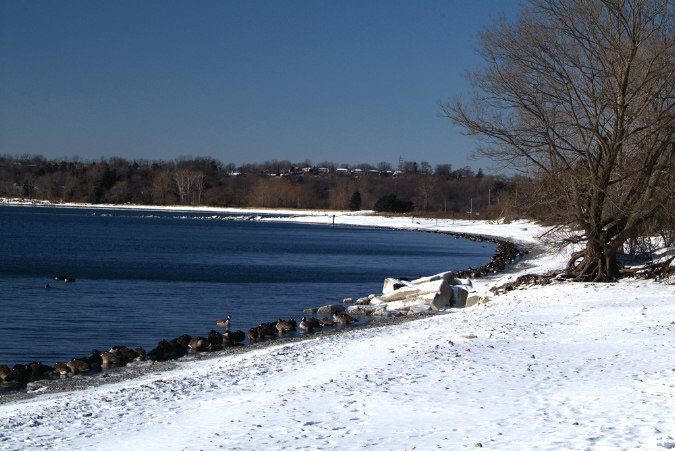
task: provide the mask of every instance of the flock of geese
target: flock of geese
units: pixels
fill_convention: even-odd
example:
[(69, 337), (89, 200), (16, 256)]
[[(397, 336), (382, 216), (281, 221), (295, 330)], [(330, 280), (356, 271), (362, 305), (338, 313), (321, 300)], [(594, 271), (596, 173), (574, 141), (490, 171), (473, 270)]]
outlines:
[(321, 319), (302, 317), (299, 324), (293, 319), (286, 321), (279, 318), (276, 322), (264, 323), (249, 330), (247, 334), (240, 330), (230, 331), (231, 316), (216, 321), (217, 326), (226, 329), (222, 332), (212, 330), (204, 337), (192, 337), (186, 334), (168, 341), (163, 339), (151, 350), (147, 352), (141, 347), (133, 349), (123, 346), (115, 346), (108, 351), (103, 352), (93, 349), (87, 357), (74, 358), (66, 363), (58, 362), (51, 366), (36, 362), (25, 364), (17, 364), (11, 369), (6, 365), (0, 364), (0, 381), (6, 387), (24, 387), (30, 382), (45, 379), (56, 379), (118, 366), (123, 366), (134, 360), (145, 360), (164, 361), (181, 357), (191, 352), (216, 351), (224, 347), (241, 344), (248, 338), (250, 344), (290, 334), (298, 330), (302, 332), (311, 332), (337, 325), (345, 327), (359, 320), (345, 312), (335, 312), (332, 319), (327, 317)]

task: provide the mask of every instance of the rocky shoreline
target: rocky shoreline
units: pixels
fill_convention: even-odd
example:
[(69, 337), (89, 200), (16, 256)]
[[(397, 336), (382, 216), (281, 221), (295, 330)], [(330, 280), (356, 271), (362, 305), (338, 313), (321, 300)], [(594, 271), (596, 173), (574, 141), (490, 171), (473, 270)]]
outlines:
[[(227, 346), (215, 351), (201, 352), (184, 356), (177, 360), (158, 361), (154, 360), (133, 361), (126, 365), (61, 378), (45, 379), (30, 382), (23, 388), (16, 388), (0, 391), (0, 404), (35, 398), (43, 394), (81, 390), (135, 378), (150, 373), (160, 373), (178, 367), (182, 361), (213, 358), (239, 354), (270, 346), (320, 338), (332, 335), (350, 332), (356, 329), (391, 326), (415, 320), (439, 313), (427, 311), (408, 311), (409, 314), (379, 317), (363, 325), (341, 328), (322, 329), (314, 333), (291, 337), (284, 337), (241, 345)], [(457, 277), (469, 279), (505, 271), (509, 265), (528, 253), (517, 248), (516, 244), (500, 239), (472, 234), (432, 231), (425, 231), (429, 233), (435, 233), (478, 241), (494, 242), (499, 245), (491, 262), (481, 267), (456, 273)]]
[(30, 382), (25, 389), (19, 389), (7, 390), (0, 392), (0, 404), (29, 400), (43, 395), (88, 389), (132, 379), (153, 373), (159, 376), (164, 372), (178, 368), (182, 362), (218, 358), (250, 352), (272, 346), (292, 344), (297, 342), (318, 339), (364, 329), (386, 327), (417, 320), (433, 315), (432, 313), (422, 313), (414, 315), (394, 316), (375, 320), (362, 325), (345, 328), (321, 330), (314, 333), (291, 337), (282, 337), (272, 340), (261, 341), (253, 344), (230, 346), (214, 352), (204, 352), (188, 355), (176, 360), (160, 361), (153, 361), (149, 360), (133, 362), (127, 365), (90, 373), (84, 373), (63, 379), (46, 379)]

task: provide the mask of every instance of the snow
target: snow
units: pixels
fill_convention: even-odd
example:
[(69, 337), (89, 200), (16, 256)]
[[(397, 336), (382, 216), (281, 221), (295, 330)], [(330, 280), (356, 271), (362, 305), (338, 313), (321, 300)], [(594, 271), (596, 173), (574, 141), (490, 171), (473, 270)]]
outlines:
[[(47, 393), (28, 400), (0, 404), (0, 449), (47, 448), (71, 450), (99, 446), (127, 449), (359, 449), (461, 449), (479, 446), (495, 449), (675, 449), (675, 286), (656, 281), (626, 280), (611, 284), (577, 284), (562, 282), (511, 291), (485, 304), (391, 326), (353, 331), (208, 359), (181, 361), (175, 370), (151, 373), (130, 380), (67, 393)], [(538, 238), (546, 229), (524, 220), (507, 224), (398, 218), (326, 212), (271, 219), (326, 224), (342, 224), (461, 232), (501, 237), (531, 249), (541, 248)], [(475, 294), (488, 294), (489, 289), (525, 273), (541, 273), (562, 266), (566, 256), (548, 251), (533, 253), (506, 273), (472, 281)]]

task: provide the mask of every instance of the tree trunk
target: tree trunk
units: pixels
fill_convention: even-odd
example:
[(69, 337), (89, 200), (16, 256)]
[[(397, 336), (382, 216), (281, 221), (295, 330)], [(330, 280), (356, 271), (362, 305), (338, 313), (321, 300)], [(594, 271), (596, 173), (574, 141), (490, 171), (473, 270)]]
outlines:
[(619, 276), (619, 269), (617, 258), (616, 243), (604, 243), (602, 239), (595, 238), (588, 240), (586, 248), (573, 254), (568, 264), (566, 271), (568, 275), (578, 281), (595, 282), (608, 282), (616, 280)]

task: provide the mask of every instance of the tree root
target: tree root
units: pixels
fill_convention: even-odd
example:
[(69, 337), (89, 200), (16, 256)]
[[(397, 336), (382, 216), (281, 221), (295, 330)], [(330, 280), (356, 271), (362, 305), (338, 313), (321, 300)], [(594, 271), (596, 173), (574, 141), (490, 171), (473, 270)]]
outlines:
[(671, 266), (671, 264), (675, 258), (675, 257), (672, 257), (663, 262), (643, 266), (635, 268), (624, 268), (620, 269), (620, 274), (627, 276), (638, 277), (648, 279), (652, 279), (669, 275), (675, 273), (675, 265)]
[(489, 290), (496, 295), (505, 293), (516, 289), (524, 285), (549, 285), (553, 279), (562, 275), (564, 273), (558, 272), (551, 272), (544, 275), (530, 274), (519, 276), (515, 281), (504, 284), (500, 286), (493, 287)]
[[(533, 274), (528, 274), (520, 276), (514, 281), (498, 286), (493, 287), (489, 290), (495, 295), (504, 294), (524, 286), (539, 285), (547, 285), (551, 283), (555, 280), (562, 281), (564, 280), (576, 282), (592, 282), (584, 277), (564, 269), (563, 271), (552, 271), (543, 275)], [(664, 277), (675, 273), (675, 265), (671, 265), (675, 257), (672, 257), (665, 261), (636, 268), (624, 268), (620, 269), (620, 274), (625, 277), (631, 277), (649, 279), (654, 279), (660, 277)]]

